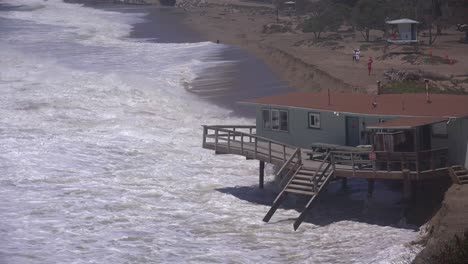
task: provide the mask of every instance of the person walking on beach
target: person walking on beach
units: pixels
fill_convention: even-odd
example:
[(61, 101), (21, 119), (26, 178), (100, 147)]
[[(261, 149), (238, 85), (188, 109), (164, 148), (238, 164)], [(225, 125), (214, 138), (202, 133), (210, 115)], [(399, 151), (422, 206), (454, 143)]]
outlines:
[(360, 54), (360, 49), (357, 49), (356, 52), (355, 56), (356, 62), (359, 62), (360, 60), (360, 56), (361, 52)]
[(352, 58), (353, 62), (356, 62), (356, 55), (357, 51), (355, 48), (353, 51), (353, 57)]
[(368, 76), (369, 76), (371, 75), (372, 67), (373, 60), (372, 57), (370, 57), (368, 63)]

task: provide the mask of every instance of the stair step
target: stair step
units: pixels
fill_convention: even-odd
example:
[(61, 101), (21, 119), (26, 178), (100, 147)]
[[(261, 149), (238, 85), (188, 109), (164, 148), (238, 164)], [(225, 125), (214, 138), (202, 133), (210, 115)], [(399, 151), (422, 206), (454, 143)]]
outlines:
[(468, 175), (462, 175), (457, 177), (459, 178), (457, 179), (462, 180), (468, 180)]
[[(315, 175), (315, 171), (314, 173), (310, 173), (306, 172), (306, 173), (300, 171), (296, 174), (300, 175), (309, 176), (313, 176)], [(319, 171), (318, 173), (317, 171), (317, 175), (319, 175), (323, 173), (323, 171)]]
[(301, 185), (295, 184), (290, 184), (286, 187), (289, 189), (296, 189), (308, 191), (312, 191), (312, 186)]
[(310, 175), (296, 174), (296, 177), (306, 179), (311, 179), (315, 177)]
[[(300, 176), (296, 175), (294, 179), (295, 180), (307, 181), (307, 182), (312, 183), (314, 182), (310, 180), (314, 178), (311, 176)], [(325, 177), (323, 178), (319, 181), (318, 182), (318, 183), (322, 183), (323, 182)]]
[(463, 180), (459, 182), (462, 184), (468, 184), (468, 180)]
[(457, 176), (461, 175), (464, 176), (462, 175), (467, 175), (468, 173), (468, 171), (466, 170), (457, 170), (459, 171), (454, 171)]
[[(319, 167), (302, 167), (302, 171), (303, 170), (307, 171), (312, 172), (316, 171)], [(325, 164), (321, 167), (324, 168), (327, 166), (327, 163), (323, 163)]]
[(285, 191), (289, 193), (301, 194), (305, 195), (314, 196), (315, 194), (314, 192), (308, 191), (304, 191), (300, 190), (292, 189), (287, 188)]
[(301, 169), (297, 174), (300, 175), (314, 176), (315, 175), (315, 171), (305, 171)]
[(462, 166), (458, 165), (450, 167), (455, 171), (463, 170), (467, 170)]
[(314, 183), (309, 180), (294, 179), (293, 178), (292, 183), (302, 184), (304, 185), (308, 185), (312, 186), (313, 184)]

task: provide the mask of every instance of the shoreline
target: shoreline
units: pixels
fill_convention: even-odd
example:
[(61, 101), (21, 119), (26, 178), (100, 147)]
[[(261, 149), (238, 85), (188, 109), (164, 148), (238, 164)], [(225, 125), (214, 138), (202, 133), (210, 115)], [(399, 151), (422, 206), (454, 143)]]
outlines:
[[(329, 88), (333, 91), (358, 91), (363, 92), (362, 87), (348, 83), (330, 74), (316, 65), (306, 61), (302, 57), (294, 55), (285, 48), (280, 47), (284, 41), (280, 39), (268, 39), (275, 34), (270, 35), (262, 34), (262, 25), (275, 23), (276, 19), (274, 9), (268, 5), (262, 5), (255, 7), (250, 6), (224, 5), (213, 3), (200, 7), (193, 7), (190, 9), (186, 9), (186, 14), (184, 22), (186, 25), (212, 41), (220, 40), (223, 43), (240, 47), (260, 58), (269, 66), (271, 70), (292, 86), (302, 90), (321, 91)], [(292, 36), (292, 33), (284, 33), (285, 37)], [(218, 19), (219, 23), (213, 23)], [(253, 8), (256, 11), (249, 11)]]
[[(352, 32), (345, 27), (338, 33), (324, 33), (322, 41), (316, 41), (312, 33), (303, 33), (298, 26), (302, 17), (279, 16), (279, 23), (276, 23), (276, 14), (272, 5), (260, 4), (238, 0), (205, 0), (203, 5), (194, 0), (185, 0), (178, 6), (186, 12), (184, 23), (214, 43), (217, 39), (226, 44), (237, 46), (248, 51), (264, 61), (273, 71), (292, 86), (302, 90), (317, 91), (325, 90), (368, 93), (376, 93), (378, 80), (385, 84), (390, 81), (385, 74), (390, 70), (397, 69), (402, 71), (419, 73), (421, 79), (430, 78), (432, 86), (442, 91), (458, 90), (468, 92), (468, 55), (466, 51), (467, 45), (457, 44), (455, 40), (463, 34), (449, 29), (435, 47), (421, 46), (421, 50), (416, 59), (405, 57), (408, 54), (386, 55), (384, 51), (385, 42), (381, 40), (381, 32), (371, 32), (373, 38), (378, 40), (371, 42), (364, 42), (359, 32)], [(352, 51), (357, 48), (361, 48), (362, 60), (356, 64), (352, 62)], [(373, 71), (371, 75), (367, 75), (367, 62), (370, 57), (374, 58)], [(443, 61), (446, 55), (457, 60), (454, 65)], [(420, 39), (426, 41), (426, 36), (422, 33)], [(426, 55), (430, 51), (434, 58)]]
[[(292, 89), (282, 80), (259, 58), (248, 51), (236, 46), (221, 44), (223, 48), (220, 54), (216, 54), (204, 60), (205, 63), (214, 64), (201, 72), (202, 73), (189, 83), (182, 83), (186, 90), (210, 102), (233, 111), (232, 115), (237, 116), (255, 118), (255, 109), (238, 103), (239, 101), (286, 92)], [(130, 37), (147, 39), (159, 43), (193, 43), (211, 41), (184, 23), (187, 18), (187, 14), (177, 9), (154, 6), (150, 7), (141, 7), (123, 8), (119, 6), (112, 10), (123, 10), (127, 12), (141, 12), (146, 13), (143, 22), (135, 24)]]

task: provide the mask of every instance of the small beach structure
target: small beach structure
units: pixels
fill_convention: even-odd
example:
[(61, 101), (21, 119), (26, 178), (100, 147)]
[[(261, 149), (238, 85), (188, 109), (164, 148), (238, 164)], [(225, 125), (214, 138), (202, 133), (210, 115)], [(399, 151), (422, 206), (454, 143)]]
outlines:
[(417, 26), (420, 22), (410, 19), (404, 18), (402, 19), (386, 21), (386, 24), (392, 27), (392, 30), (388, 39), (387, 38), (387, 42), (394, 44), (405, 44), (418, 43), (418, 39), (417, 37), (418, 33), (417, 30)]
[(412, 194), (412, 186), (421, 181), (444, 177), (450, 177), (455, 184), (468, 184), (468, 96), (437, 94), (389, 94), (379, 95), (348, 93), (329, 93), (294, 92), (285, 94), (275, 95), (241, 102), (256, 107), (256, 126), (203, 126), (203, 148), (213, 150), (218, 154), (233, 154), (260, 161), (259, 184), (263, 188), (265, 162), (276, 165), (279, 169), (276, 176), (283, 180), (280, 184), (283, 188), (273, 203), (272, 207), (263, 220), (267, 223), (288, 194), (303, 195), (309, 197), (309, 201), (294, 224), (294, 230), (302, 223), (316, 198), (331, 180), (341, 179), (345, 185), (348, 178), (364, 178), (368, 180), (368, 194), (372, 195), (375, 180), (383, 179), (403, 181), (404, 196), (407, 200)]
[(294, 1), (286, 1), (288, 2), (284, 2), (283, 5), (285, 6), (286, 10), (293, 11), (297, 10), (296, 9), (296, 2)]

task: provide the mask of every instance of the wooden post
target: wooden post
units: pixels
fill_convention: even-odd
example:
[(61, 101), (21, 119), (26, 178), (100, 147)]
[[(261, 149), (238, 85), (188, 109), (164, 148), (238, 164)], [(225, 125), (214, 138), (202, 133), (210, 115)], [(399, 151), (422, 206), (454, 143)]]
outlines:
[(331, 162), (333, 171), (337, 170), (336, 169), (335, 158), (333, 153), (331, 153), (331, 160), (330, 158)]
[[(249, 135), (252, 135), (252, 127), (250, 127), (249, 130)], [(249, 137), (249, 142), (252, 143), (252, 136)]]
[[(230, 136), (230, 131), (228, 131), (228, 153), (230, 153), (230, 140), (231, 134)], [(235, 138), (235, 133), (234, 136)]]
[(414, 146), (415, 150), (414, 150), (416, 154), (416, 169), (417, 179), (419, 179), (420, 166), (419, 157), (420, 144), (419, 140), (419, 129), (416, 127), (414, 130)]
[(387, 171), (390, 172), (390, 155), (388, 151), (386, 152), (387, 164)]
[(344, 177), (342, 179), (341, 185), (342, 189), (346, 189), (347, 187), (347, 179), (348, 178)]
[(406, 160), (406, 156), (404, 152), (402, 153), (401, 166), (401, 170), (404, 171), (402, 170), (407, 169)]
[(409, 170), (406, 170), (406, 168), (403, 172), (403, 199), (405, 202), (410, 201), (412, 194), (412, 184), (411, 182)]
[(208, 130), (206, 126), (203, 126), (203, 143), (202, 143), (203, 145), (201, 146), (205, 147), (206, 143), (207, 132)]
[(414, 181), (416, 182), (412, 182), (412, 188), (411, 195), (412, 193), (411, 199), (414, 204), (417, 201), (418, 191), (420, 188), (419, 189), (420, 182), (418, 181)]
[(258, 138), (256, 138), (254, 144), (254, 158), (257, 159), (257, 155), (258, 143)]
[(433, 170), (435, 169), (434, 159), (433, 156), (434, 152), (433, 151), (429, 151), (431, 152), (427, 152), (429, 153), (430, 163), (430, 169)]
[(286, 145), (283, 145), (283, 162), (286, 162)]
[(373, 174), (375, 178), (377, 174), (376, 175), (377, 168), (377, 164), (376, 160), (372, 160), (372, 164)]
[(215, 129), (215, 153), (217, 153), (218, 145), (218, 133), (219, 133), (218, 129)]
[(259, 188), (262, 189), (264, 188), (264, 173), (265, 163), (264, 161), (260, 161), (259, 164)]
[(272, 142), (271, 141), (267, 142), (269, 143), (269, 161), (271, 164), (272, 160), (272, 147), (271, 149)]
[(236, 129), (234, 126), (233, 130), (234, 134), (233, 132), (233, 139), (235, 142), (236, 136)]
[(368, 182), (368, 191), (367, 196), (368, 198), (372, 197), (375, 185), (375, 180), (373, 179), (369, 179), (367, 180)]
[(244, 141), (244, 138), (242, 134), (241, 137), (241, 155), (243, 155), (244, 151), (244, 143), (243, 145)]

